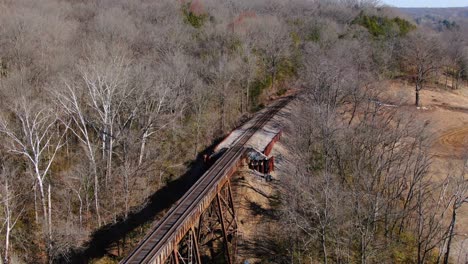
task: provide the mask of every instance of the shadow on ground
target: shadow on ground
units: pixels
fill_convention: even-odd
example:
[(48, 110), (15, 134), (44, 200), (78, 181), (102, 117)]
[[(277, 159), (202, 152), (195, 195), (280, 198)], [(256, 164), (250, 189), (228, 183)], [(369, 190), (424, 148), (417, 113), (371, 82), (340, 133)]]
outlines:
[[(232, 181), (236, 188), (244, 188), (252, 190), (257, 195), (267, 200), (268, 206), (264, 203), (260, 203), (255, 197), (248, 197), (242, 198), (244, 201), (243, 209), (248, 211), (250, 216), (255, 217), (255, 229), (254, 234), (247, 239), (241, 238), (238, 248), (240, 253), (239, 258), (240, 263), (248, 263), (242, 261), (246, 260), (250, 263), (290, 263), (290, 259), (287, 259), (288, 254), (286, 251), (285, 242), (276, 228), (279, 228), (279, 224), (269, 225), (280, 221), (281, 211), (279, 206), (281, 202), (281, 196), (273, 194), (269, 194), (262, 190), (262, 186), (256, 186), (247, 180), (246, 177), (259, 177), (253, 181), (264, 181), (263, 176), (253, 172), (251, 172), (244, 176), (239, 177)], [(274, 190), (278, 190), (279, 180), (275, 179), (267, 184), (275, 185)], [(249, 221), (249, 218), (243, 218), (244, 220)], [(245, 224), (240, 219), (240, 224)]]
[(245, 241), (243, 244), (244, 250), (250, 250), (253, 254), (253, 255), (258, 258), (262, 261), (257, 263), (275, 263), (282, 264), (291, 263), (290, 259), (287, 258), (288, 254), (285, 249), (284, 241), (280, 241), (279, 239), (272, 236), (268, 234), (259, 234), (251, 241)]
[(129, 233), (153, 222), (158, 215), (168, 209), (188, 191), (188, 190), (200, 177), (208, 169), (203, 160), (203, 155), (211, 152), (220, 140), (217, 141), (200, 153), (195, 161), (190, 164), (189, 169), (186, 173), (177, 179), (171, 182), (153, 194), (145, 206), (139, 211), (129, 214), (128, 218), (120, 220), (116, 223), (106, 225), (93, 233), (90, 240), (82, 247), (78, 249), (73, 249), (65, 256), (61, 256), (53, 262), (56, 263), (88, 263), (93, 259), (104, 257), (109, 254), (109, 250), (120, 240), (124, 240)]

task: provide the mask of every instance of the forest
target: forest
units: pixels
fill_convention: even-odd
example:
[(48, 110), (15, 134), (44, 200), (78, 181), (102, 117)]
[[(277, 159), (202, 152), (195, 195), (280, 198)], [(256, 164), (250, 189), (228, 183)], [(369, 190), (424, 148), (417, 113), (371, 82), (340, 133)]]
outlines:
[(429, 83), (437, 83), (446, 90), (460, 90), (468, 78), (468, 27), (463, 24), (438, 31), (419, 26), (403, 14), (376, 1), (356, 0), (137, 0), (133, 1), (113, 0), (5, 0), (0, 3), (0, 257), (4, 263), (60, 263), (88, 241), (93, 233), (110, 224), (117, 223), (145, 205), (151, 195), (186, 172), (202, 151), (272, 100), (292, 89), (300, 90), (300, 110), (294, 116), (293, 140), (290, 145), (296, 155), (297, 167), (285, 184), (280, 221), (287, 227), (277, 233), (279, 257), (273, 263), (452, 263), (450, 247), (456, 232), (456, 212), (468, 201), (467, 160), (440, 182), (432, 179), (429, 172), (431, 162), (430, 137), (424, 122), (415, 121), (410, 115), (382, 106), (378, 98), (386, 88), (379, 84), (384, 80), (402, 79), (411, 83), (415, 106), (421, 106), (421, 94)]

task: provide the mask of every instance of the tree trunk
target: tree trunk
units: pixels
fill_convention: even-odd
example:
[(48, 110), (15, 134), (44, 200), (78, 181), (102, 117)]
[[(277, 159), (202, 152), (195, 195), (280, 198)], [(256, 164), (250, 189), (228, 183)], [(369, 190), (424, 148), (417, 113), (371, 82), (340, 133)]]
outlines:
[(448, 70), (446, 70), (445, 75), (446, 79), (445, 77), (445, 89), (447, 89), (448, 85)]
[(4, 263), (7, 264), (9, 263), (9, 249), (10, 227), (10, 221), (8, 218), (7, 223), (5, 238), (5, 242), (4, 257)]
[(109, 142), (108, 143), (107, 160), (107, 164), (106, 169), (107, 167), (106, 174), (106, 189), (108, 186), (110, 180), (111, 182), (112, 172), (112, 164), (113, 144), (114, 138), (113, 140), (112, 135), (113, 131), (111, 127), (110, 131), (110, 135), (108, 137)]
[[(110, 186), (109, 184), (113, 185), (112, 180), (113, 182), (112, 171), (112, 166), (113, 146), (114, 139), (113, 136), (113, 127), (111, 124), (110, 129), (110, 133), (108, 137), (109, 139), (108, 147), (109, 147), (107, 156), (106, 183), (106, 187), (107, 191)], [(116, 194), (116, 189), (112, 187), (111, 186), (112, 198), (112, 211), (114, 223), (116, 222), (116, 197), (115, 192)]]
[(39, 223), (39, 215), (37, 205), (37, 185), (34, 184), (34, 188), (33, 186), (34, 192), (34, 203), (35, 219), (36, 223)]
[(418, 108), (420, 105), (420, 89), (417, 85), (415, 92), (415, 104)]
[[(100, 228), (101, 224), (100, 208), (99, 203), (99, 194), (98, 196), (99, 190), (99, 179), (97, 171), (97, 165), (94, 156), (95, 155), (91, 153), (92, 150), (90, 149), (90, 155), (94, 177), (94, 192), (95, 206), (98, 224), (98, 228), (99, 226)], [(86, 197), (88, 196), (87, 194)]]
[(44, 243), (46, 246), (46, 252), (47, 262), (50, 262), (50, 255), (51, 251), (50, 242), (50, 237), (48, 224), (49, 222), (48, 212), (47, 199), (45, 194), (43, 182), (40, 176), (37, 177), (39, 188), (40, 193), (40, 197), (43, 213), (43, 235)]
[(98, 169), (94, 168), (95, 179), (94, 180), (95, 184), (94, 188), (95, 204), (96, 212), (98, 220), (98, 225), (100, 228), (101, 224), (101, 218), (100, 213), (99, 198), (98, 196), (99, 184), (97, 172), (97, 170)]
[(245, 106), (244, 99), (244, 95), (243, 91), (240, 91), (240, 109), (241, 115), (244, 111)]
[(452, 89), (456, 89), (455, 84), (455, 73), (456, 72), (452, 71), (452, 79), (451, 77), (452, 81)]
[(39, 185), (40, 196), (43, 212), (43, 218), (44, 232), (47, 233), (48, 229), (47, 225), (48, 223), (48, 213), (46, 199), (43, 186), (43, 182), (39, 179), (38, 183)]
[(51, 195), (51, 186), (49, 183), (48, 188), (48, 227), (49, 239), (49, 243), (53, 242), (52, 241), (52, 211), (51, 206), (52, 208)]
[(246, 92), (247, 90), (246, 97), (246, 111), (247, 113), (250, 109), (250, 80), (249, 82), (248, 80), (247, 85)]
[(271, 77), (271, 81), (270, 90), (272, 90), (272, 88), (273, 88), (276, 77), (277, 66), (277, 62), (275, 57), (273, 57), (272, 60)]
[(128, 217), (129, 207), (130, 192), (129, 187), (129, 180), (130, 174), (129, 176), (130, 167), (128, 159), (128, 149), (127, 144), (123, 144), (123, 155), (124, 165), (123, 163), (124, 169), (123, 175), (124, 177), (124, 195), (125, 193), (124, 200), (125, 211), (124, 213), (126, 218)]
[(362, 237), (363, 235), (361, 237), (361, 264), (366, 264), (367, 262), (366, 249), (365, 242), (365, 238)]
[(459, 89), (459, 85), (462, 73), (461, 69), (460, 71), (457, 72), (456, 81), (456, 89)]
[(149, 126), (144, 133), (142, 137), (142, 142), (140, 148), (140, 152), (138, 165), (140, 165), (142, 164), (145, 152), (146, 145), (147, 139), (149, 135), (148, 130), (149, 130)]
[(78, 196), (80, 204), (79, 207), (79, 216), (80, 230), (82, 229), (83, 225), (83, 220), (82, 216), (83, 212), (83, 202), (81, 196), (78, 191)]
[(322, 244), (322, 248), (324, 256), (324, 264), (327, 264), (328, 263), (327, 256), (328, 255), (327, 250), (326, 243), (325, 230), (322, 230), (321, 240)]
[(220, 117), (221, 115), (220, 129), (223, 134), (225, 131), (225, 103), (226, 105), (225, 99), (225, 95), (223, 95), (221, 100), (220, 103), (221, 110)]
[[(417, 242), (417, 263), (419, 264), (423, 264), (423, 254), (422, 250), (424, 225), (424, 220), (422, 200), (421, 189), (419, 189), (418, 192), (418, 196), (417, 200), (418, 204), (418, 221)], [(421, 182), (419, 182), (419, 187), (421, 187)]]
[(129, 210), (129, 200), (130, 196), (129, 183), (129, 177), (128, 172), (125, 172), (124, 175), (124, 185), (125, 199), (124, 204), (125, 202), (125, 220), (128, 216)]
[(196, 131), (195, 149), (195, 158), (198, 154), (199, 143), (200, 133), (200, 120), (201, 122), (200, 114), (197, 114)]
[(5, 240), (4, 259), (4, 264), (8, 264), (9, 260), (9, 247), (10, 237), (11, 225), (10, 227), (11, 222), (10, 203), (10, 197), (8, 181), (6, 178), (5, 183), (5, 198), (6, 220), (6, 229)]
[(106, 160), (106, 155), (107, 139), (107, 127), (105, 124), (104, 129), (104, 130), (102, 134), (102, 160)]
[(449, 262), (449, 257), (451, 244), (454, 231), (454, 227), (456, 222), (456, 203), (454, 203), (451, 222), (449, 228), (449, 233), (446, 251), (444, 256), (444, 260), (443, 262), (444, 264), (448, 264)]
[(351, 115), (351, 117), (348, 123), (348, 127), (350, 126), (355, 117), (358, 106), (358, 104), (357, 100), (355, 100), (353, 105), (353, 109)]

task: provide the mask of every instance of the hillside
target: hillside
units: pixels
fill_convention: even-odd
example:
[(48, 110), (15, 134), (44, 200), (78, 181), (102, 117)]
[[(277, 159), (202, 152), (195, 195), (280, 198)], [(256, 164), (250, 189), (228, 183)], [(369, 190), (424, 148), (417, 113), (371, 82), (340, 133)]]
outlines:
[(468, 7), (461, 7), (459, 8), (399, 8), (400, 11), (408, 15), (414, 19), (418, 25), (426, 25), (438, 30), (441, 30), (445, 28), (459, 27), (460, 24), (468, 23)]

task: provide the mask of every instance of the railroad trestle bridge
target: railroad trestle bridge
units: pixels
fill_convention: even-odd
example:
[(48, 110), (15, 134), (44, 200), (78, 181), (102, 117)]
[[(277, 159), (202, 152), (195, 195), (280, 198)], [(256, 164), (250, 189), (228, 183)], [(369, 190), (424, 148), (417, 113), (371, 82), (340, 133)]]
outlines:
[(198, 264), (212, 262), (224, 257), (225, 262), (230, 264), (235, 262), (237, 247), (237, 223), (231, 184), (231, 177), (242, 163), (247, 150), (245, 146), (249, 139), (260, 129), (281, 109), (293, 98), (288, 97), (279, 100), (251, 120), (252, 124), (243, 131), (234, 141), (231, 145), (184, 195), (165, 215), (152, 229), (138, 245), (121, 263), (145, 263), (160, 264), (167, 263), (176, 264), (189, 263)]

